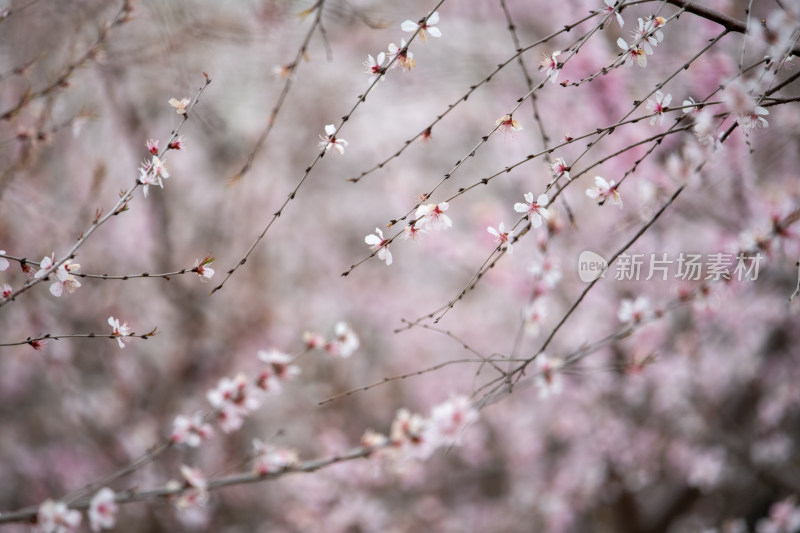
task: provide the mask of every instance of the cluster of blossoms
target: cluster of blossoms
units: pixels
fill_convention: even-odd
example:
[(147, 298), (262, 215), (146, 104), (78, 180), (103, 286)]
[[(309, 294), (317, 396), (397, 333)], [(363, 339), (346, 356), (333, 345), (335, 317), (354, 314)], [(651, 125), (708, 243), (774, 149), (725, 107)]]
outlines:
[(428, 418), (404, 409), (398, 410), (390, 430), (389, 437), (368, 429), (362, 438), (362, 445), (368, 448), (374, 448), (379, 457), (399, 462), (411, 459), (423, 460), (431, 456), (436, 449), (442, 446), (458, 445), (465, 428), (477, 420), (478, 414), (466, 396), (452, 396), (449, 400), (433, 408)]
[[(64, 503), (51, 500), (47, 500), (40, 505), (37, 514), (35, 532), (40, 533), (72, 533), (78, 531), (82, 521), (82, 514), (77, 510), (71, 509)], [(115, 492), (105, 486), (97, 492), (91, 500), (87, 512), (91, 530), (96, 533), (104, 529), (110, 529), (115, 526), (118, 507)]]
[[(138, 169), (139, 173), (138, 182), (143, 185), (143, 195), (147, 197), (150, 185), (157, 185), (163, 189), (163, 180), (169, 178), (170, 175), (165, 163), (159, 156), (159, 141), (156, 139), (148, 139), (145, 144), (148, 151), (152, 155), (152, 160), (144, 160)], [(178, 114), (187, 116), (187, 107), (191, 102), (189, 98), (183, 98), (179, 100), (175, 98), (171, 98), (168, 103), (175, 108)], [(181, 150), (185, 148), (185, 144), (182, 136), (177, 135), (168, 143), (168, 149), (175, 150)]]
[[(260, 406), (260, 394), (264, 392), (279, 393), (282, 387), (282, 382), (287, 381), (300, 373), (300, 368), (292, 364), (292, 357), (275, 349), (267, 351), (258, 351), (258, 358), (266, 364), (252, 382), (245, 373), (240, 373), (231, 379), (227, 377), (220, 379), (216, 387), (207, 392), (207, 399), (215, 411), (220, 427), (226, 434), (240, 429), (245, 418)], [(192, 438), (192, 444), (200, 443), (194, 436), (202, 437), (211, 433), (193, 420), (190, 425), (182, 418), (180, 427), (176, 418), (172, 439), (176, 442), (188, 442)]]
[[(413, 55), (407, 48), (407, 42), (403, 38), (398, 46), (394, 43), (389, 44), (386, 52), (380, 52), (374, 57), (370, 54), (363, 64), (366, 73), (370, 74), (369, 82), (371, 86), (377, 79), (384, 80), (387, 68), (384, 64), (392, 64), (392, 68), (399, 68), (411, 71), (416, 65)], [(439, 12), (433, 12), (428, 18), (420, 23), (407, 20), (401, 24), (402, 31), (412, 33), (418, 30), (421, 41), (427, 41), (427, 34), (436, 37), (441, 37), (441, 31), (435, 26), (439, 21)]]
[(595, 186), (586, 190), (587, 197), (597, 200), (599, 205), (603, 205), (609, 198), (612, 205), (616, 205), (621, 208), (624, 206), (620, 195), (617, 189), (617, 185), (614, 179), (608, 182), (603, 178), (599, 176), (595, 176)]
[(647, 66), (647, 56), (653, 54), (653, 48), (657, 47), (663, 40), (664, 36), (660, 28), (667, 23), (663, 17), (651, 17), (647, 19), (638, 18), (638, 27), (633, 33), (633, 41), (630, 45), (624, 38), (620, 37), (617, 41), (618, 46), (622, 49), (626, 67), (635, 63), (643, 68)]
[(39, 265), (39, 269), (34, 276), (36, 279), (45, 278), (51, 274), (55, 274), (56, 281), (50, 285), (50, 291), (53, 296), (59, 297), (65, 294), (72, 294), (81, 284), (72, 273), (80, 269), (80, 265), (75, 263), (70, 260), (64, 261), (53, 273), (52, 268), (55, 263), (54, 258), (54, 253), (50, 256), (45, 256), (41, 261)]
[[(295, 358), (288, 354), (275, 349), (257, 351), (258, 359), (265, 364), (253, 379), (241, 372), (232, 378), (225, 377), (219, 380), (216, 387), (207, 392), (206, 398), (214, 409), (214, 413), (223, 432), (229, 433), (240, 429), (246, 417), (261, 406), (260, 397), (263, 393), (281, 393), (283, 384), (301, 373), (301, 369), (293, 363)], [(321, 349), (344, 358), (351, 356), (360, 345), (360, 341), (350, 326), (344, 322), (337, 322), (334, 335), (329, 341), (317, 333), (309, 332), (304, 333), (303, 340), (307, 349)], [(213, 430), (202, 413), (198, 412), (191, 417), (180, 415), (175, 418), (170, 439), (173, 443), (196, 447), (213, 436)]]
[[(546, 207), (549, 203), (549, 199), (547, 194), (540, 194), (535, 200), (532, 191), (524, 194), (524, 202), (519, 202), (514, 204), (514, 210), (519, 213), (524, 213), (526, 217), (530, 219), (531, 225), (535, 228), (541, 227), (543, 220), (548, 219), (550, 215)], [(493, 226), (487, 227), (487, 232), (494, 237), (494, 241), (500, 249), (504, 249), (508, 254), (513, 253), (513, 243), (514, 231), (510, 229), (506, 230), (504, 222), (501, 222), (496, 230)]]
[(172, 432), (170, 439), (173, 443), (178, 444), (184, 443), (188, 446), (193, 447), (198, 447), (202, 441), (210, 439), (213, 435), (213, 428), (206, 421), (202, 412), (197, 412), (191, 417), (180, 415), (175, 418)]
[[(727, 85), (722, 93), (722, 101), (728, 111), (734, 118), (746, 135), (753, 129), (766, 128), (770, 125), (765, 117), (770, 114), (768, 110), (759, 105), (752, 95), (753, 90), (748, 88), (748, 84), (740, 80), (735, 80)], [(700, 145), (712, 149), (718, 149), (721, 145), (717, 120), (711, 111), (704, 109), (691, 97), (683, 101), (683, 112), (692, 115), (694, 119), (693, 131)]]
[(165, 164), (157, 155), (153, 155), (151, 161), (144, 160), (139, 168), (139, 175), (138, 180), (143, 186), (143, 193), (146, 198), (150, 185), (157, 185), (163, 189), (163, 183), (162, 179), (167, 179), (170, 175), (168, 170)]
[[(422, 204), (415, 210), (415, 220), (405, 227), (400, 237), (405, 240), (413, 240), (426, 233), (433, 231), (443, 231), (453, 226), (452, 219), (444, 212), (449, 209), (449, 205), (446, 201), (435, 204)], [(364, 241), (377, 256), (388, 265), (392, 264), (392, 255), (388, 248), (390, 240), (385, 238), (381, 229), (376, 227), (375, 233), (365, 236)]]
[[(386, 77), (386, 70), (389, 64), (394, 68), (400, 68), (410, 71), (418, 64), (414, 59), (414, 54), (408, 51), (408, 46), (405, 39), (401, 39), (400, 46), (390, 42), (386, 52), (380, 52), (373, 57), (371, 53), (363, 63), (365, 72), (370, 74), (369, 82), (370, 86), (379, 78), (382, 82)], [(405, 32), (415, 32), (419, 29), (419, 37), (424, 43), (427, 39), (427, 34), (436, 37), (441, 37), (442, 33), (435, 25), (439, 23), (439, 13), (435, 10), (427, 19), (417, 23), (411, 20), (407, 20), (400, 25), (401, 29)], [(336, 137), (336, 126), (328, 123), (325, 127), (325, 135), (320, 135), (319, 147), (327, 151), (333, 148), (342, 155), (347, 145), (347, 141)], [(381, 259), (391, 263), (391, 255), (387, 252), (382, 254)]]
[[(392, 64), (392, 68), (399, 68), (411, 71), (416, 65), (413, 55), (407, 48), (406, 40), (402, 39), (399, 47), (394, 43), (390, 43), (387, 48), (387, 52), (380, 52), (373, 57), (370, 53), (363, 63), (365, 72), (371, 75), (369, 79), (369, 86), (379, 79), (383, 82), (388, 67), (383, 64)], [(404, 21), (401, 25), (401, 29), (405, 32), (415, 32), (419, 29), (420, 39), (425, 43), (428, 34), (434, 37), (441, 37), (441, 32), (435, 25), (439, 20), (439, 12), (434, 12), (424, 21), (420, 24), (409, 20)]]
[(532, 277), (533, 285), (530, 302), (523, 308), (522, 315), (525, 327), (525, 333), (533, 338), (540, 333), (542, 325), (548, 314), (549, 306), (543, 296), (552, 291), (562, 278), (562, 273), (557, 258), (550, 256), (541, 255), (538, 259), (529, 265), (528, 270)]
[(215, 410), (221, 428), (226, 434), (241, 429), (244, 418), (259, 407), (258, 389), (251, 383), (246, 374), (240, 373), (232, 378), (225, 377), (219, 380), (216, 388), (209, 390), (206, 396), (208, 401)]
[(326, 340), (325, 337), (318, 333), (307, 331), (303, 333), (303, 341), (307, 349), (312, 350), (317, 349), (321, 349), (331, 354), (345, 358), (349, 357), (360, 347), (360, 340), (350, 325), (345, 322), (341, 321), (336, 323), (333, 336), (330, 340)]
[(263, 362), (267, 364), (259, 373), (257, 380), (257, 385), (259, 389), (269, 392), (280, 392), (282, 388), (282, 383), (291, 379), (301, 373), (301, 369), (297, 366), (292, 364), (293, 359), (290, 355), (275, 349), (267, 351), (260, 350), (257, 357)]

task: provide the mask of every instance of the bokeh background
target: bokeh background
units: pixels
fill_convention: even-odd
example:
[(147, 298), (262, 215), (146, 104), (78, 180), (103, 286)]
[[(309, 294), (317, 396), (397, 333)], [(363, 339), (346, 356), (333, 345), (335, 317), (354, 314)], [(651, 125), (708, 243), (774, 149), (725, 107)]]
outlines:
[[(286, 82), (274, 70), (293, 61), (317, 14), (298, 17), (312, 3), (268, 0), (134, 2), (130, 20), (111, 29), (91, 59), (78, 62), (121, 8), (121, 1), (7, 2), (12, 14), (0, 23), (0, 111), (14, 108), (25, 94), (50, 86), (68, 65), (79, 63), (66, 81), (0, 122), (0, 248), (11, 256), (37, 261), (54, 252), (58, 258), (90, 224), (97, 209), (108, 210), (135, 181), (150, 137), (165, 143), (181, 119), (167, 100), (195, 96), (207, 72), (212, 80), (182, 128), (186, 149), (164, 156), (171, 176), (145, 198), (138, 190), (127, 211), (105, 223), (77, 253), (82, 273), (119, 275), (178, 271), (211, 253), (217, 274), (207, 283), (194, 274), (120, 281), (83, 278), (76, 293), (55, 299), (44, 282), (0, 308), (0, 343), (46, 334), (109, 333), (108, 316), (118, 317), (139, 334), (158, 327), (158, 335), (120, 347), (110, 338), (53, 339), (40, 352), (27, 345), (0, 348), (0, 512), (32, 506), (79, 488), (123, 466), (169, 436), (174, 416), (209, 408), (204, 394), (223, 377), (259, 371), (258, 349), (302, 353), (305, 330), (330, 336), (337, 321), (347, 321), (361, 338), (360, 349), (346, 360), (317, 350), (298, 359), (303, 372), (277, 396), (268, 396), (239, 432), (217, 435), (198, 449), (175, 447), (147, 466), (111, 484), (113, 489), (162, 487), (185, 463), (201, 468), (210, 478), (245, 470), (253, 437), (297, 448), (303, 458), (326, 456), (356, 445), (367, 428), (387, 433), (397, 408), (427, 413), (454, 392), (486, 400), (481, 386), (498, 376), (477, 357), (531, 358), (586, 286), (577, 276), (578, 255), (588, 249), (608, 258), (636, 233), (683, 182), (687, 188), (628, 252), (647, 254), (737, 252), (761, 235), (759, 279), (727, 283), (615, 280), (611, 274), (593, 288), (546, 349), (549, 356), (574, 361), (562, 369), (563, 391), (542, 398), (533, 364), (513, 392), (491, 398), (458, 446), (441, 450), (426, 462), (406, 462), (385, 470), (366, 458), (303, 475), (213, 492), (206, 507), (179, 512), (166, 502), (128, 504), (121, 509), (115, 531), (525, 532), (530, 531), (755, 531), (775, 504), (800, 492), (798, 304), (787, 300), (797, 284), (798, 239), (794, 228), (773, 236), (774, 225), (798, 209), (798, 106), (794, 101), (771, 107), (768, 129), (734, 132), (716, 152), (699, 145), (691, 131), (670, 135), (638, 165), (649, 144), (604, 161), (569, 184), (551, 209), (550, 225), (526, 233), (441, 320), (433, 329), (402, 327), (454, 300), (497, 246), (485, 228), (520, 221), (512, 206), (527, 192), (542, 193), (550, 180), (547, 159), (539, 156), (449, 201), (453, 228), (390, 244), (394, 262), (388, 267), (373, 256), (344, 278), (341, 274), (371, 253), (363, 238), (377, 227), (392, 236), (403, 226), (384, 227), (409, 212), (462, 158), (467, 160), (430, 198), (437, 203), (570, 135), (576, 137), (613, 124), (675, 72), (662, 89), (677, 107), (688, 96), (700, 100), (737, 75), (744, 39), (733, 33), (680, 71), (722, 28), (688, 13), (668, 23), (646, 69), (623, 66), (576, 87), (547, 83), (535, 96), (539, 123), (529, 100), (515, 114), (524, 130), (493, 134), (471, 158), (466, 157), (530, 89), (516, 60), (461, 102), (460, 98), (516, 52), (504, 6), (524, 47), (604, 7), (601, 0), (444, 2), (439, 9), (442, 37), (410, 44), (417, 66), (411, 71), (391, 70), (344, 124), (338, 137), (349, 141), (343, 156), (331, 151), (324, 156), (243, 267), (212, 297), (208, 292), (235, 266), (316, 157), (325, 124), (339, 124), (370, 84), (361, 62), (406, 37), (399, 25), (426, 16), (434, 3), (328, 0), (269, 136), (248, 172), (233, 182), (255, 145)], [(653, 1), (625, 8), (623, 29), (610, 17), (564, 66), (558, 81), (576, 81), (613, 63), (642, 16), (675, 14), (678, 8)], [(574, 165), (573, 176), (620, 149), (665, 130), (683, 113), (674, 110), (653, 127), (646, 120), (614, 129)], [(599, 16), (521, 55), (536, 85), (542, 55), (567, 49), (596, 26)], [(601, 345), (597, 341), (625, 329), (617, 315), (622, 300), (643, 296), (661, 316)], [(617, 182), (636, 165), (619, 189), (625, 206), (599, 205), (584, 194), (596, 174)], [(349, 389), (458, 359), (465, 361), (325, 403), (318, 403)], [(392, 155), (458, 101), (426, 141), (415, 140), (400, 156), (356, 183), (347, 181)], [(560, 281), (544, 290), (528, 268), (543, 261), (561, 271)], [(746, 2), (716, 0), (703, 5), (744, 21)], [(769, 45), (757, 35), (746, 42), (745, 67), (764, 55)], [(524, 310), (533, 299), (545, 315), (536, 331), (524, 329)], [(754, 1), (751, 24), (781, 10), (777, 2)], [(28, 276), (14, 260), (0, 280), (17, 289)], [(555, 151), (570, 164), (586, 149), (586, 139)], [(748, 75), (764, 93), (772, 81), (755, 68)], [(717, 104), (719, 132), (734, 123)], [(776, 94), (784, 99), (797, 95), (796, 82)], [(791, 61), (776, 77), (778, 81), (796, 73)], [(702, 161), (699, 174), (685, 171)]]

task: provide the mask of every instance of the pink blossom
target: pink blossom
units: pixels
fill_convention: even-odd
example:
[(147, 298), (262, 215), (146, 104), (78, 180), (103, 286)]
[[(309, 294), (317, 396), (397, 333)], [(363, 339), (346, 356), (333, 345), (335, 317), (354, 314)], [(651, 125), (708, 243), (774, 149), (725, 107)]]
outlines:
[(538, 298), (531, 303), (525, 306), (522, 312), (526, 334), (532, 337), (537, 336), (540, 332), (541, 326), (547, 316), (547, 308), (541, 298)]
[(121, 349), (125, 347), (124, 342), (128, 342), (133, 340), (125, 336), (130, 334), (130, 328), (127, 323), (120, 325), (120, 321), (112, 316), (108, 317), (108, 323), (112, 328), (112, 335), (115, 336)]
[(369, 55), (367, 60), (363, 64), (365, 68), (365, 72), (372, 74), (369, 80), (370, 85), (377, 79), (385, 80), (385, 68), (382, 66), (386, 58), (386, 54), (383, 52), (379, 52), (376, 57)]
[(273, 374), (281, 381), (286, 381), (300, 374), (302, 370), (297, 366), (292, 364), (292, 357), (289, 355), (278, 350), (270, 349), (270, 351), (258, 350), (258, 357), (261, 361), (268, 364)]
[(217, 414), (222, 430), (227, 433), (237, 430), (242, 426), (244, 418), (251, 412), (259, 407), (260, 403), (255, 396), (255, 391), (249, 384), (245, 374), (241, 373), (232, 379), (223, 377), (218, 383), (217, 387), (208, 391), (206, 396), (210, 404), (217, 410)]
[(302, 336), (303, 341), (308, 349), (314, 349), (323, 347), (325, 343), (325, 339), (323, 335), (313, 332), (309, 331), (305, 331)]
[(196, 259), (193, 268), (197, 273), (204, 282), (213, 277), (215, 271), (207, 265), (214, 261), (216, 259), (210, 256), (206, 256), (201, 260)]
[[(80, 265), (72, 262), (71, 260), (67, 260), (54, 271), (56, 280), (50, 287), (50, 291), (53, 296), (60, 297), (65, 293), (70, 294), (82, 285), (71, 273), (80, 269)], [(47, 276), (52, 273), (51, 271), (54, 261), (52, 257), (44, 257), (40, 263), (40, 270), (36, 272), (35, 278), (42, 278)]]
[(539, 397), (543, 399), (561, 392), (563, 388), (561, 373), (559, 371), (564, 365), (563, 360), (558, 358), (551, 358), (542, 353), (537, 356), (536, 361), (537, 373), (535, 379), (535, 383), (539, 391)]
[(745, 130), (768, 127), (768, 121), (762, 117), (769, 114), (769, 111), (762, 107), (757, 105), (754, 99), (750, 96), (750, 92), (742, 81), (737, 80), (728, 84), (722, 94), (722, 100), (728, 110), (735, 115), (740, 126)]
[(207, 482), (204, 473), (199, 469), (190, 467), (184, 464), (180, 468), (181, 474), (186, 482), (187, 486), (197, 489), (203, 490), (207, 489)]
[(719, 148), (721, 145), (717, 132), (717, 128), (713, 114), (707, 110), (703, 110), (696, 114), (693, 131), (699, 143), (704, 146), (707, 146), (713, 149)]
[(664, 95), (664, 93), (660, 90), (655, 93), (654, 99), (648, 99), (646, 106), (647, 110), (655, 115), (650, 120), (650, 125), (655, 125), (656, 121), (659, 121), (659, 124), (663, 123), (663, 113), (667, 110), (672, 98), (671, 94)]
[(413, 53), (407, 50), (406, 42), (403, 38), (399, 47), (393, 43), (388, 44), (388, 55), (390, 59), (390, 63), (396, 56), (397, 59), (391, 68), (395, 68), (399, 65), (403, 69), (410, 71), (415, 67), (416, 62), (413, 58)]
[(187, 112), (187, 107), (190, 102), (190, 98), (183, 98), (179, 100), (175, 98), (171, 98), (168, 102), (171, 106), (175, 107), (177, 113), (185, 115)]
[(513, 237), (513, 230), (506, 231), (503, 221), (499, 225), (498, 229), (491, 227), (487, 227), (487, 232), (495, 237), (495, 243), (502, 247), (504, 246), (508, 254), (513, 253), (513, 246), (510, 239)]
[(46, 347), (48, 345), (49, 341), (45, 339), (35, 339), (30, 341), (27, 343), (37, 351), (43, 351)]
[(465, 428), (477, 420), (478, 414), (467, 397), (462, 395), (452, 397), (445, 402), (434, 407), (431, 413), (429, 429), (433, 434), (432, 438), (439, 446), (448, 446), (458, 444), (459, 439)]
[(253, 439), (254, 459), (254, 471), (261, 476), (281, 472), (299, 464), (299, 457), (297, 452), (292, 449), (279, 447), (268, 443), (265, 443), (258, 439)]
[(420, 229), (428, 231), (437, 231), (446, 229), (452, 227), (452, 220), (443, 212), (449, 209), (448, 202), (442, 202), (438, 204), (431, 204), (421, 205), (416, 209), (415, 216), (417, 220), (415, 225), (420, 227)]
[(152, 164), (151, 168), (154, 175), (159, 179), (163, 178), (164, 179), (169, 178), (170, 175), (165, 163), (158, 156), (154, 155), (152, 158)]
[(435, 449), (435, 445), (433, 445), (424, 437), (431, 434), (428, 429), (429, 420), (418, 414), (412, 413), (406, 409), (400, 409), (397, 412), (390, 431), (390, 439), (392, 444), (405, 458), (424, 459), (430, 456)]
[(691, 97), (689, 97), (682, 102), (682, 108), (683, 106), (682, 112), (685, 114), (694, 113), (699, 111), (698, 103)]
[(157, 185), (163, 188), (163, 184), (160, 179), (152, 173), (147, 170), (143, 167), (139, 167), (139, 173), (138, 182), (143, 185), (143, 194), (146, 199), (149, 191), (149, 187), (152, 185)]
[(644, 48), (648, 56), (654, 52), (651, 47), (656, 47), (663, 39), (663, 33), (659, 28), (665, 24), (667, 20), (662, 17), (658, 17), (654, 19), (650, 18), (646, 20), (641, 18), (638, 19), (638, 28), (632, 32), (633, 38), (635, 42), (639, 42)]
[(166, 484), (166, 488), (176, 493), (181, 493), (174, 504), (178, 510), (183, 511), (204, 507), (207, 503), (209, 498), (208, 491), (204, 489), (186, 489), (185, 486), (174, 480), (172, 480)]
[(328, 342), (325, 347), (326, 351), (332, 354), (340, 356), (344, 358), (350, 357), (360, 345), (359, 338), (350, 326), (345, 322), (340, 321), (335, 326), (335, 334), (334, 339)]
[(39, 266), (39, 270), (35, 273), (34, 278), (39, 279), (49, 275), (49, 271), (52, 267), (54, 263), (54, 253), (50, 256), (46, 256), (40, 261)]
[(496, 120), (497, 129), (502, 133), (506, 134), (510, 134), (514, 131), (519, 131), (523, 129), (519, 122), (510, 115), (507, 114), (502, 117)]
[(534, 197), (532, 192), (529, 192), (524, 195), (525, 203), (514, 203), (514, 211), (521, 213), (526, 213), (529, 217), (531, 221), (531, 225), (535, 228), (539, 228), (542, 224), (543, 217), (546, 218), (550, 215), (545, 207), (550, 203), (547, 194), (541, 194), (534, 202)]
[(170, 439), (173, 443), (178, 444), (184, 443), (188, 446), (193, 447), (198, 447), (203, 440), (209, 440), (213, 435), (213, 430), (211, 426), (204, 421), (204, 417), (201, 412), (197, 412), (191, 418), (183, 415), (177, 416), (173, 423), (173, 430)]
[(554, 51), (550, 56), (545, 55), (540, 64), (540, 70), (545, 70), (545, 75), (552, 83), (556, 83), (559, 74), (562, 66), (558, 61), (557, 56), (561, 54), (561, 51)]
[(163, 184), (162, 179), (167, 179), (170, 175), (165, 163), (156, 155), (153, 155), (151, 161), (145, 161), (139, 169), (139, 175), (138, 181), (143, 185), (143, 193), (145, 197), (147, 197), (148, 191), (149, 185), (157, 185), (163, 189)]
[(146, 142), (146, 146), (149, 152), (153, 155), (158, 155), (159, 151), (159, 141), (155, 139), (148, 139)]
[(2, 294), (2, 299), (6, 299), (12, 294), (13, 290), (12, 286), (6, 283), (5, 283), (0, 286), (0, 291)]
[(322, 140), (318, 143), (320, 148), (323, 149), (327, 152), (333, 146), (339, 154), (343, 154), (345, 147), (349, 144), (346, 140), (338, 138), (334, 135), (336, 132), (336, 127), (332, 124), (325, 125), (326, 136), (319, 135)]
[(652, 54), (652, 49), (648, 45), (646, 49), (639, 45), (633, 46), (629, 46), (627, 42), (621, 37), (617, 41), (618, 46), (624, 51), (625, 66), (629, 66), (635, 63), (643, 68), (647, 66), (647, 60), (646, 56)]
[(613, 13), (616, 15), (616, 19), (619, 26), (622, 27), (624, 26), (624, 21), (619, 11), (615, 9), (615, 5), (619, 2), (616, 0), (604, 0), (605, 7), (603, 8), (603, 12), (609, 14)]
[(562, 157), (559, 157), (554, 159), (548, 171), (548, 172), (554, 179), (558, 179), (563, 176), (570, 180), (570, 176), (569, 172), (571, 168), (567, 165), (565, 161)]
[(186, 144), (184, 139), (182, 135), (178, 135), (168, 144), (168, 148), (174, 150), (186, 150)]
[(385, 262), (387, 266), (392, 264), (392, 255), (387, 246), (388, 240), (383, 238), (383, 234), (380, 228), (376, 228), (375, 233), (366, 236), (364, 240), (366, 244), (368, 244), (373, 252), (376, 252), (379, 259)]
[(595, 186), (586, 190), (586, 194), (589, 198), (596, 199), (599, 205), (603, 205), (610, 197), (611, 204), (616, 205), (622, 208), (623, 204), (615, 182), (613, 179), (610, 183), (600, 176), (595, 176)]
[[(7, 259), (3, 257), (0, 257), (0, 271), (4, 271), (8, 269), (9, 267), (9, 263)], [(6, 250), (0, 250), (0, 256), (2, 256), (6, 254)]]
[(401, 25), (402, 31), (411, 33), (416, 31), (420, 28), (419, 34), (420, 38), (424, 43), (427, 39), (425, 34), (428, 33), (434, 37), (441, 37), (441, 33), (439, 29), (433, 26), (439, 22), (439, 16), (438, 12), (433, 12), (421, 25), (410, 20), (404, 21)]
[(639, 296), (635, 300), (627, 299), (622, 300), (618, 313), (618, 317), (621, 322), (637, 324), (643, 321), (648, 320), (653, 317), (654, 313), (650, 303), (649, 299), (643, 296)]
[(527, 270), (532, 275), (534, 279), (542, 282), (547, 289), (552, 289), (562, 278), (562, 274), (559, 263), (558, 258), (551, 256), (541, 256), (530, 264)]
[(399, 236), (403, 240), (415, 240), (423, 234), (427, 233), (426, 231), (419, 227), (415, 224), (408, 224), (404, 229), (402, 234)]
[(82, 521), (82, 517), (79, 511), (69, 509), (65, 503), (53, 501), (48, 499), (40, 505), (37, 515), (36, 529), (37, 533), (72, 533), (77, 531)]
[(380, 448), (386, 445), (389, 441), (388, 437), (371, 429), (367, 429), (363, 435), (361, 439), (361, 445), (366, 448)]
[(116, 515), (118, 510), (118, 506), (115, 500), (115, 492), (109, 488), (105, 487), (99, 490), (90, 501), (90, 505), (88, 511), (88, 515), (92, 531), (97, 532), (103, 529), (110, 529), (114, 527), (116, 522)]

